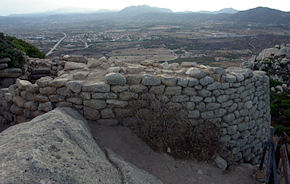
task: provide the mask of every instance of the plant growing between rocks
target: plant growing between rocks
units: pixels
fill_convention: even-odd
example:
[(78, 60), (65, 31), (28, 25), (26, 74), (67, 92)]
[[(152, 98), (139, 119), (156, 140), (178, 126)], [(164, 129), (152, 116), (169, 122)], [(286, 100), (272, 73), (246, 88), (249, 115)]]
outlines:
[(175, 158), (180, 159), (194, 159), (206, 161), (213, 159), (215, 155), (223, 151), (223, 145), (220, 141), (219, 138), (221, 134), (220, 130), (212, 122), (194, 121), (190, 121), (187, 117), (184, 111), (180, 110), (177, 106), (167, 103), (161, 98), (156, 97), (152, 97), (146, 100), (147, 104), (146, 109), (142, 109), (136, 110), (135, 115), (136, 122), (130, 126), (134, 133), (142, 139), (154, 150), (160, 152), (166, 152)]

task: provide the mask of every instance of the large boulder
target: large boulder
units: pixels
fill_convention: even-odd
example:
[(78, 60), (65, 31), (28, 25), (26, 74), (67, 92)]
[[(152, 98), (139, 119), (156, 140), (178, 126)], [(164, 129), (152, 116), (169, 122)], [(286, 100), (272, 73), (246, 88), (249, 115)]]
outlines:
[(116, 159), (116, 156), (112, 157), (102, 151), (95, 142), (87, 126), (86, 120), (77, 112), (69, 108), (58, 108), (38, 117), (29, 122), (16, 125), (7, 129), (0, 134), (0, 173), (1, 183), (5, 184), (12, 183), (18, 184), (27, 183), (50, 183), (71, 184), (86, 183), (91, 184), (96, 183), (101, 184), (138, 183), (142, 184), (149, 183), (161, 183), (158, 179), (150, 175), (146, 172), (140, 170), (120, 159)]
[(273, 57), (278, 54), (279, 50), (278, 48), (269, 48), (262, 50), (262, 53), (261, 51), (257, 57), (257, 60), (265, 60), (263, 59)]

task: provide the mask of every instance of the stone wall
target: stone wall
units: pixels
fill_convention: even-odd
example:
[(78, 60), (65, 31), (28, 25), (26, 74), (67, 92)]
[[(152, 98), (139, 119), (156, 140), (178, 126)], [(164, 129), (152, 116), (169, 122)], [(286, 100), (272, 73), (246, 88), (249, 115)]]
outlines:
[(0, 59), (0, 88), (3, 87), (7, 87), (14, 83), (15, 83), (16, 78), (20, 77), (22, 74), (22, 70), (19, 68), (8, 68), (9, 64), (11, 63), (11, 59), (9, 58), (2, 58), (4, 59)]
[(269, 80), (263, 71), (252, 71), (248, 69), (234, 68), (223, 69), (216, 67), (208, 67), (187, 62), (180, 65), (176, 64), (162, 64), (151, 62), (144, 62), (139, 65), (132, 65), (113, 63), (104, 64), (105, 60), (101, 63), (92, 65), (89, 60), (89, 66), (70, 63), (66, 63), (65, 69), (57, 78), (43, 77), (34, 84), (24, 80), (17, 80), (15, 85), (11, 85), (8, 89), (2, 89), (0, 93), (1, 113), (0, 122), (24, 122), (60, 106), (72, 107), (78, 110), (85, 118), (102, 124), (111, 125), (122, 124), (126, 126), (134, 121), (134, 112), (138, 110), (146, 112), (147, 102), (154, 97), (161, 99), (169, 107), (175, 108), (194, 124), (201, 120), (205, 123), (212, 122), (222, 130), (221, 141), (225, 142), (235, 161), (256, 163), (262, 148), (262, 143), (267, 140), (270, 126)]

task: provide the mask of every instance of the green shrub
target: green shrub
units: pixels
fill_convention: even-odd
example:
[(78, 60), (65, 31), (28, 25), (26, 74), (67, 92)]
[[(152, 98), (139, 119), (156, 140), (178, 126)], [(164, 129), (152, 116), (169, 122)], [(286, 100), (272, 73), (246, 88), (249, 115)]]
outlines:
[(281, 102), (281, 107), (285, 109), (289, 109), (290, 107), (290, 98), (288, 99), (282, 99)]
[(271, 102), (270, 104), (271, 112), (272, 117), (273, 116), (277, 116), (279, 112), (279, 108), (278, 105)]
[(290, 119), (290, 108), (289, 108), (285, 110), (284, 113), (287, 118)]
[(28, 55), (29, 57), (38, 58), (44, 59), (45, 58), (45, 54), (40, 51), (39, 49), (32, 45), (22, 40), (18, 39), (14, 37), (8, 36), (6, 36), (7, 39), (13, 43), (16, 47), (20, 49)]
[(279, 125), (276, 125), (274, 126), (275, 130), (275, 134), (276, 134), (280, 135), (283, 131), (284, 132), (288, 135), (290, 135), (290, 128)]
[(12, 47), (7, 44), (3, 43), (5, 42), (0, 42), (0, 59), (3, 58), (10, 58), (12, 62), (10, 64), (9, 62), (9, 67), (23, 68), (21, 67), (25, 64), (25, 59), (22, 53), (18, 50)]
[(24, 41), (18, 39), (14, 37), (6, 36), (6, 38), (2, 32), (0, 35), (0, 59), (3, 58), (10, 58), (12, 62), (8, 64), (10, 68), (11, 67), (22, 68), (25, 62), (25, 54), (31, 57), (41, 58), (45, 58), (45, 54), (44, 54), (35, 47), (32, 45)]
[(280, 85), (284, 84), (281, 82), (270, 78), (270, 87), (275, 87), (279, 85)]

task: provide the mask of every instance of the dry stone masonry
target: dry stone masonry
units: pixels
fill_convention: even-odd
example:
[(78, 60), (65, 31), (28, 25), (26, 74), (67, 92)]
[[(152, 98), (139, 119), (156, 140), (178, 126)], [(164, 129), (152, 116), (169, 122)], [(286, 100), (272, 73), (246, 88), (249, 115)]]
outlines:
[(120, 124), (128, 126), (136, 121), (134, 117), (136, 111), (145, 112), (149, 101), (153, 97), (160, 100), (170, 108), (174, 108), (193, 124), (202, 121), (206, 123), (213, 122), (222, 132), (221, 139), (227, 146), (235, 161), (256, 163), (262, 148), (262, 143), (267, 139), (270, 125), (269, 88), (269, 80), (263, 71), (251, 71), (250, 69), (209, 67), (191, 62), (185, 62), (181, 64), (162, 64), (152, 61), (145, 61), (139, 64), (131, 64), (103, 58), (98, 60), (89, 59), (87, 64), (67, 61), (63, 70), (58, 72), (58, 77), (54, 78), (48, 77), (43, 77), (34, 83), (18, 79), (14, 85), (1, 90), (0, 96), (1, 110), (0, 123), (11, 122), (20, 123), (31, 119), (57, 107), (71, 107), (79, 111), (87, 119), (101, 124), (112, 125)]

